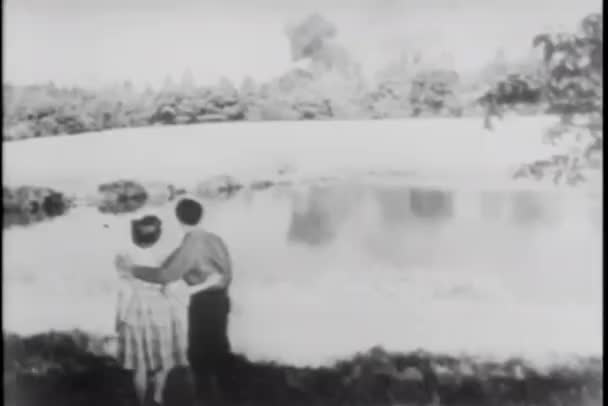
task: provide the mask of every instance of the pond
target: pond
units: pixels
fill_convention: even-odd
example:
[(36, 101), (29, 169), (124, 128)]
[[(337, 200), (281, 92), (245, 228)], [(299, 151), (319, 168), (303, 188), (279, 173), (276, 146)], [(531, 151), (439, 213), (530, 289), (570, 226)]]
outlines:
[[(601, 203), (575, 195), (552, 192), (420, 188), (401, 182), (361, 181), (277, 187), (262, 191), (243, 191), (227, 200), (206, 201), (204, 226), (224, 237), (232, 253), (235, 269), (230, 334), (235, 349), (254, 359), (271, 359), (297, 364), (323, 363), (380, 345), (390, 350), (404, 351), (416, 349), (507, 356), (520, 353), (535, 356), (551, 353), (602, 354), (602, 256)], [(78, 328), (97, 333), (112, 334), (117, 281), (112, 262), (114, 253), (128, 242), (127, 220), (131, 215), (107, 215), (92, 207), (73, 208), (68, 215), (26, 226), (16, 226), (4, 230), (4, 329), (28, 334), (53, 329)], [(171, 203), (160, 207), (144, 208), (161, 214), (170, 233), (177, 232)]]

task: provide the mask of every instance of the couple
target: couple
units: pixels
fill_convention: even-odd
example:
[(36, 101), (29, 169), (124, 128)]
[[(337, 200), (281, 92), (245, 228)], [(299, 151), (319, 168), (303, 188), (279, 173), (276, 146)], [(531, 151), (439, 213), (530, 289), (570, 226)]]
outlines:
[(196, 396), (199, 400), (206, 400), (205, 404), (215, 404), (227, 395), (227, 367), (230, 357), (230, 345), (227, 334), (230, 303), (228, 292), (232, 277), (231, 260), (226, 246), (221, 238), (198, 227), (204, 212), (202, 205), (193, 199), (186, 198), (179, 201), (175, 209), (176, 218), (183, 228), (185, 234), (180, 245), (167, 256), (161, 249), (162, 222), (158, 217), (150, 215), (131, 222), (131, 237), (134, 245), (129, 252), (117, 255), (115, 263), (121, 277), (126, 282), (120, 295), (117, 316), (117, 329), (119, 340), (119, 359), (123, 367), (132, 372), (137, 396), (142, 406), (146, 401), (148, 390), (154, 385), (154, 401), (161, 405), (163, 392), (169, 371), (176, 367), (189, 365), (193, 373)]

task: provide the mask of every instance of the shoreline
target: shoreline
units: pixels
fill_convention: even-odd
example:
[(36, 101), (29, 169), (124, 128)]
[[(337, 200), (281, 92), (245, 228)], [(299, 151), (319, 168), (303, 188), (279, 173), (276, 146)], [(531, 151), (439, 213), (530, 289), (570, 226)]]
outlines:
[[(253, 357), (243, 351), (236, 350), (232, 352), (235, 356), (247, 358), (251, 363), (274, 364), (306, 369), (310, 368), (317, 369), (331, 368), (354, 359), (369, 356), (385, 357), (414, 356), (445, 360), (449, 359), (482, 365), (511, 365), (515, 363), (521, 363), (526, 368), (541, 374), (550, 374), (552, 370), (563, 368), (575, 368), (583, 366), (587, 363), (596, 364), (603, 361), (603, 354), (561, 353), (547, 354), (543, 357), (535, 357), (530, 354), (493, 355), (488, 353), (481, 353), (458, 351), (446, 351), (426, 350), (423, 346), (410, 350), (392, 350), (379, 345), (375, 345), (352, 352), (348, 355), (337, 356), (320, 363), (306, 365), (277, 359)], [(69, 343), (76, 349), (81, 350), (93, 356), (114, 358), (116, 354), (116, 335), (96, 333), (75, 328), (73, 329), (52, 329), (26, 334), (22, 334), (11, 331), (3, 331), (3, 338), (9, 342), (8, 348), (13, 350), (18, 342), (38, 341), (43, 342), (47, 340), (50, 345), (56, 345), (60, 342)]]
[[(523, 359), (511, 359), (501, 363), (479, 360), (472, 357), (449, 356), (421, 351), (406, 353), (393, 353), (377, 347), (323, 367), (296, 367), (270, 362), (251, 362), (244, 356), (235, 354), (233, 358), (235, 405), (275, 405), (286, 404), (309, 405), (427, 405), (438, 401), (443, 405), (554, 405), (557, 400), (561, 405), (586, 406), (602, 404), (603, 357), (588, 357), (569, 364), (561, 364), (542, 370), (531, 365)], [(129, 378), (109, 356), (103, 354), (103, 344), (81, 331), (53, 332), (24, 337), (4, 332), (5, 352), (5, 389), (9, 405), (27, 396), (29, 405), (57, 404), (68, 405), (84, 404), (86, 399), (93, 404), (129, 404)], [(166, 394), (167, 398), (183, 396), (186, 390), (184, 375), (176, 373)], [(89, 382), (81, 386), (70, 386), (69, 382)], [(171, 405), (188, 404), (183, 401), (171, 401)]]

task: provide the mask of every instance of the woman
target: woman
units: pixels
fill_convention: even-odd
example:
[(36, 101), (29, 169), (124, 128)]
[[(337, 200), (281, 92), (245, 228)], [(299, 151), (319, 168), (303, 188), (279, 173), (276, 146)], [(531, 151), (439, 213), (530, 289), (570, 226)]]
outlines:
[(119, 294), (116, 325), (119, 341), (118, 359), (124, 368), (133, 372), (133, 380), (139, 404), (144, 406), (149, 387), (154, 387), (154, 401), (160, 405), (167, 375), (172, 368), (187, 365), (187, 322), (186, 317), (187, 297), (180, 297), (187, 293), (179, 288), (180, 282), (164, 285), (148, 283), (134, 278), (121, 263), (120, 258), (127, 254), (139, 263), (158, 267), (164, 260), (168, 253), (159, 242), (162, 234), (162, 224), (158, 217), (150, 215), (131, 222), (131, 231), (133, 246), (125, 253), (119, 254), (116, 259), (116, 266), (123, 282)]

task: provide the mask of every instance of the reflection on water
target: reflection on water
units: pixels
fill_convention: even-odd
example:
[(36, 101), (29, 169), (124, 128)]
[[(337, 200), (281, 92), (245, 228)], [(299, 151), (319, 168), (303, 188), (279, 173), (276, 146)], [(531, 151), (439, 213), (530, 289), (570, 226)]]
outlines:
[(512, 219), (515, 223), (524, 224), (528, 224), (540, 222), (548, 220), (547, 218), (550, 214), (550, 207), (543, 207), (543, 205), (545, 196), (536, 196), (532, 191), (521, 191), (514, 194), (512, 205), (513, 203)]
[[(504, 274), (505, 278), (499, 283), (521, 290), (520, 279), (509, 280), (511, 276), (526, 274), (537, 275), (539, 270), (562, 270), (565, 255), (569, 263), (590, 259), (578, 260), (599, 247), (600, 236), (594, 228), (589, 204), (567, 205), (567, 199), (555, 193), (523, 191), (466, 191), (421, 189), (417, 187), (397, 186), (351, 185), (324, 188), (313, 188), (293, 202), (287, 240), (294, 244), (330, 247), (345, 241), (354, 249), (362, 251), (377, 263), (408, 269), (444, 269), (476, 271), (484, 273)], [(587, 233), (581, 241), (569, 227), (573, 224), (577, 225), (574, 230)], [(537, 286), (530, 285), (528, 293), (536, 297)], [(584, 300), (586, 292), (578, 289), (577, 298)], [(560, 296), (557, 292), (547, 291), (544, 295)], [(548, 254), (552, 250), (561, 250), (561, 254)], [(579, 272), (588, 275), (592, 268)], [(563, 239), (557, 246), (556, 235)], [(540, 248), (548, 252), (541, 256)]]
[(410, 206), (409, 202), (410, 196), (410, 189), (405, 187), (388, 187), (376, 187), (375, 192), (380, 208), (382, 218), (387, 227), (404, 225), (411, 216)]
[(297, 243), (303, 243), (313, 245), (321, 245), (326, 244), (334, 240), (341, 226), (352, 213), (357, 204), (362, 198), (364, 191), (359, 188), (341, 185), (342, 186), (313, 186), (304, 194), (294, 194), (291, 218), (291, 222), (288, 233), (288, 240)]
[(98, 206), (98, 210), (102, 213), (107, 214), (115, 214), (128, 213), (136, 211), (144, 207), (146, 203), (146, 198), (126, 198), (121, 196), (121, 198), (115, 201), (105, 201), (101, 202)]
[[(230, 333), (236, 349), (254, 357), (266, 357), (294, 362), (320, 361), (380, 345), (399, 350), (419, 348), (441, 351), (543, 352), (548, 351), (601, 352), (601, 228), (596, 223), (602, 206), (583, 198), (542, 193), (498, 191), (436, 190), (410, 187), (355, 183), (240, 193), (228, 201), (207, 202), (205, 226), (224, 236), (232, 252), (236, 275), (232, 293), (235, 304)], [(111, 256), (129, 240), (124, 218), (82, 208), (52, 222), (5, 230), (5, 328), (25, 332), (66, 327), (78, 327), (111, 333), (116, 280)], [(173, 209), (168, 205), (158, 209), (171, 226)], [(43, 306), (28, 305), (34, 296)], [(297, 345), (306, 334), (309, 346)], [(526, 330), (525, 344), (518, 336)]]
[(49, 218), (45, 213), (41, 211), (33, 212), (20, 211), (6, 212), (6, 210), (3, 214), (3, 227), (6, 228), (14, 226), (26, 226), (43, 221)]
[(62, 202), (61, 205), (55, 204), (47, 199), (46, 198), (42, 205), (43, 206), (34, 205), (28, 210), (4, 210), (3, 215), (3, 228), (9, 228), (15, 226), (28, 226), (37, 223), (53, 219), (53, 218), (64, 215), (68, 212), (68, 208)]
[(413, 188), (411, 191), (410, 204), (412, 212), (416, 217), (421, 218), (433, 219), (448, 218), (453, 215), (453, 209), (452, 194), (449, 192), (438, 190), (433, 190)]
[(321, 245), (330, 242), (335, 235), (335, 224), (332, 220), (333, 216), (329, 207), (323, 204), (323, 199), (327, 191), (320, 188), (313, 188), (306, 196), (294, 196), (294, 205), (291, 217), (291, 221), (288, 233), (288, 240), (297, 243), (301, 243), (313, 245)]

